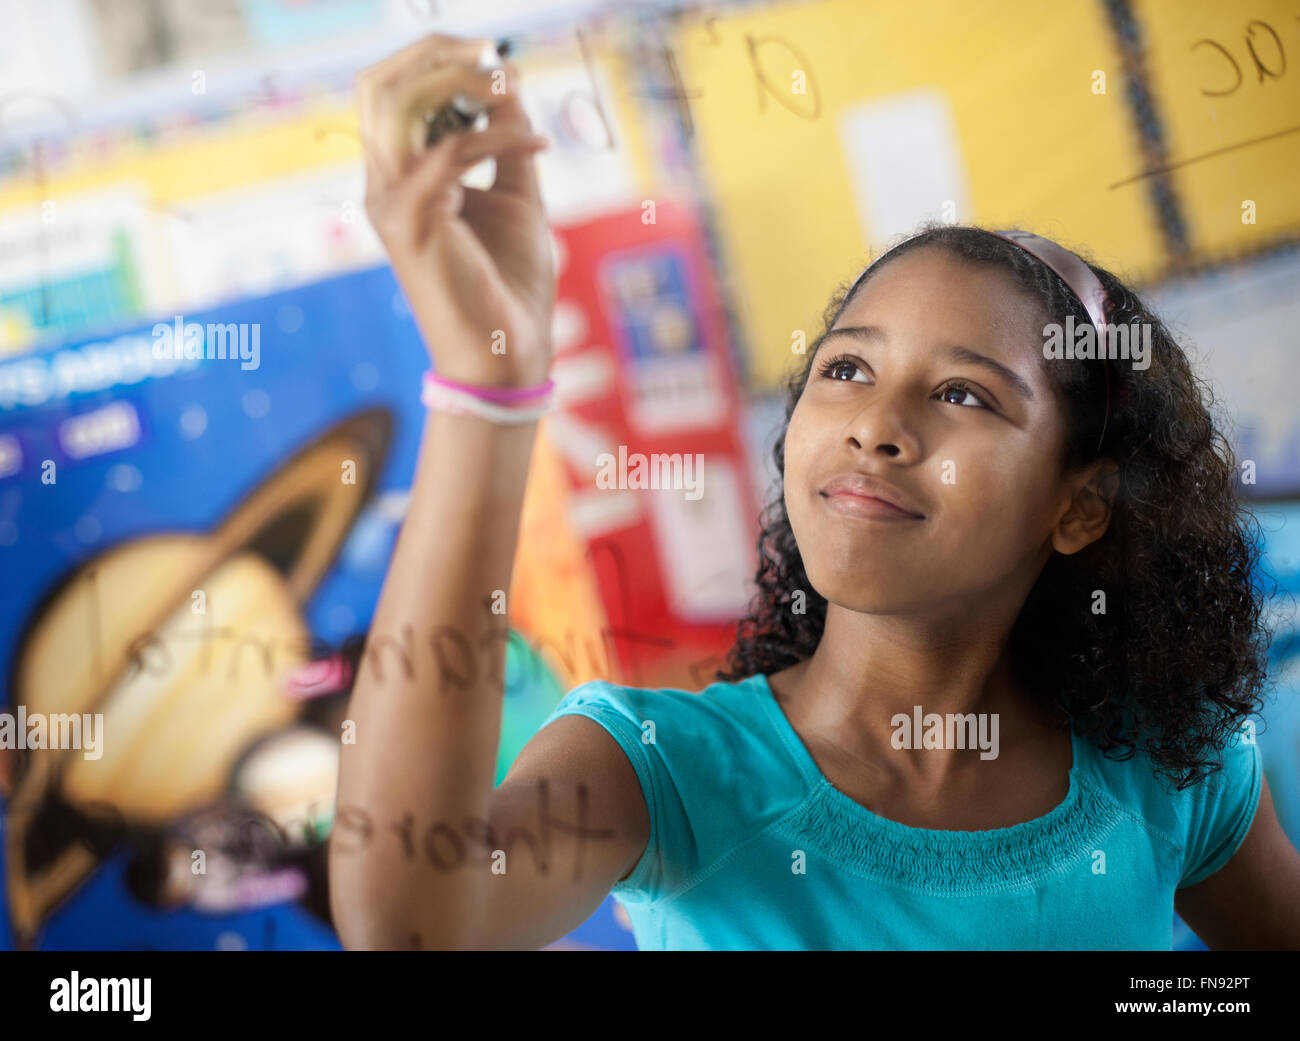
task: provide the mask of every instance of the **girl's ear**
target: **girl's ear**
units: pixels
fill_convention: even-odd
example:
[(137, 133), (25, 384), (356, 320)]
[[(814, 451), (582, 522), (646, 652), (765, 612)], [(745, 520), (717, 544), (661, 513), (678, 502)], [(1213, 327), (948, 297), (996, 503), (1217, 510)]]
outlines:
[(1107, 457), (1092, 463), (1070, 480), (1068, 503), (1053, 532), (1052, 540), (1054, 549), (1065, 555), (1076, 553), (1103, 536), (1108, 528), (1119, 487), (1119, 465)]

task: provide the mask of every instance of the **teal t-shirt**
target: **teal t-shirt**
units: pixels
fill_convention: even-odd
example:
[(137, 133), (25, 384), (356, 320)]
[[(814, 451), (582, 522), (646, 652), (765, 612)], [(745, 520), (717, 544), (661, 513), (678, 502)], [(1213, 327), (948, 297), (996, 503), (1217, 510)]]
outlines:
[(595, 719), (617, 740), (636, 770), (651, 819), (648, 846), (630, 874), (610, 891), (627, 911), (640, 950), (723, 949), (1171, 949), (1175, 889), (1201, 881), (1227, 863), (1249, 831), (1261, 790), (1262, 768), (1258, 745), (1242, 736), (1224, 749), (1224, 768), (1179, 793), (1139, 751), (1125, 762), (1112, 761), (1075, 732), (1067, 798), (1047, 815), (1005, 828), (977, 832), (919, 829), (878, 816), (839, 791), (825, 778), (777, 703), (763, 674), (737, 683), (714, 683), (699, 692), (624, 687), (597, 679), (570, 690), (546, 721), (574, 712)]

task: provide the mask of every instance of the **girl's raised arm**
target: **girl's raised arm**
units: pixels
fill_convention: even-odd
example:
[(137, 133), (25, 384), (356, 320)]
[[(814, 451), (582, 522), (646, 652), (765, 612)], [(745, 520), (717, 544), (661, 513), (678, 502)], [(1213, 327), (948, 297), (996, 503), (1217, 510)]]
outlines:
[[(591, 720), (560, 719), (535, 738), (505, 784), (493, 789), (501, 719), (508, 615), (491, 610), (509, 589), (536, 420), (514, 424), (432, 410), (427, 421), (407, 514), (383, 587), (349, 705), (356, 741), (342, 747), (336, 815), (329, 850), (330, 898), (338, 935), (347, 948), (539, 946), (564, 934), (590, 913), (645, 846), (649, 822), (633, 768), (611, 737)], [(487, 41), (433, 35), (361, 73), (356, 82), (367, 174), (366, 211), (381, 238), (441, 377), (476, 386), (519, 388), (544, 382), (551, 362), (550, 325), (555, 293), (553, 253), (531, 157), (546, 141), (534, 134), (519, 100), (515, 66), (481, 73), (475, 67)], [(480, 101), (490, 112), (487, 129), (448, 135), (426, 149), (424, 114), (442, 108), (457, 93)], [(496, 182), (486, 191), (460, 186), (459, 175), (488, 155), (496, 159)]]

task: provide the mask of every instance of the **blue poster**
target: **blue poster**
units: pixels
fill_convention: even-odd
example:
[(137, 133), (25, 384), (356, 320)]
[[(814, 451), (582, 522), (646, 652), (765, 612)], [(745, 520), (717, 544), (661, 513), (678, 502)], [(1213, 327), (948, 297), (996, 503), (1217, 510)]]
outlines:
[[(405, 507), (425, 412), (418, 394), (428, 355), (389, 267), (383, 266), (269, 296), (60, 344), (0, 363), (0, 650), (6, 676), (4, 708), (25, 736), (47, 720), (46, 734), (12, 756), (0, 780), (4, 798), (0, 946), (25, 949), (339, 949), (329, 918), (326, 854), (350, 672), (370, 620)], [(555, 677), (514, 632), (510, 635), (498, 779), (563, 693)], [(632, 947), (609, 899), (590, 922), (557, 946)]]

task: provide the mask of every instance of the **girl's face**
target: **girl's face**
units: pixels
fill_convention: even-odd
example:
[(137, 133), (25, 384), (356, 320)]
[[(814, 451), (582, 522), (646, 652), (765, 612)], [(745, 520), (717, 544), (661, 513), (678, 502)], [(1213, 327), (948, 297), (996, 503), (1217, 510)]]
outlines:
[[(1065, 420), (1044, 371), (1041, 311), (1005, 272), (966, 263), (940, 249), (923, 247), (886, 264), (857, 292), (815, 354), (808, 381), (788, 424), (785, 455), (785, 504), (810, 582), (830, 602), (857, 611), (881, 613), (990, 607), (994, 590), (1023, 599), (1051, 552), (1056, 525), (1071, 500), (1060, 469)], [(882, 511), (859, 496), (827, 494), (832, 481), (866, 474), (893, 487), (912, 513)]]

